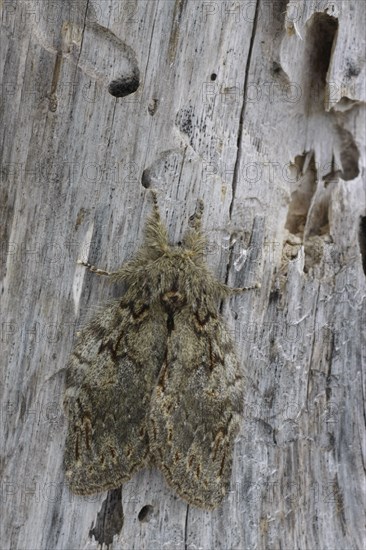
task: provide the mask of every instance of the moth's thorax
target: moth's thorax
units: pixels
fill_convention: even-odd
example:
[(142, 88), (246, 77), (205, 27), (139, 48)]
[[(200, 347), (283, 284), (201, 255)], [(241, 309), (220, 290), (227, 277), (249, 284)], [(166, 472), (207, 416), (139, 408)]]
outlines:
[(186, 304), (187, 300), (184, 292), (179, 291), (174, 289), (168, 291), (161, 294), (160, 299), (162, 304), (164, 308), (170, 311), (177, 310), (181, 308)]
[(155, 272), (159, 272), (159, 275), (163, 274), (163, 278), (167, 281), (177, 280), (177, 284), (184, 284), (184, 280), (191, 277), (192, 271), (196, 273), (196, 264), (192, 259), (192, 255), (190, 251), (177, 250), (173, 249), (172, 250), (160, 257), (158, 261), (152, 261), (149, 265), (149, 271)]
[(188, 248), (184, 248), (183, 246), (179, 245), (175, 246), (170, 246), (168, 250), (164, 253), (166, 257), (176, 261), (191, 261), (195, 256), (195, 255), (194, 251)]
[(151, 298), (160, 302), (164, 309), (169, 309), (170, 312), (176, 311), (189, 304), (197, 299), (197, 293), (211, 294), (206, 285), (210, 278), (208, 273), (199, 268), (183, 250), (175, 249), (169, 255), (165, 254), (157, 261), (151, 263), (148, 272), (148, 285)]

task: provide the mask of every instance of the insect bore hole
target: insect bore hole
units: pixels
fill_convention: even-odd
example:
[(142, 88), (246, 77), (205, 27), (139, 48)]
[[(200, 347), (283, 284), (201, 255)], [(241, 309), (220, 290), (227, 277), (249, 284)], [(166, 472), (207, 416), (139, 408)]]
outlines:
[(111, 95), (117, 97), (124, 97), (133, 93), (138, 89), (140, 83), (138, 71), (135, 71), (131, 74), (127, 75), (123, 75), (116, 79), (111, 82), (108, 87), (108, 90)]
[(138, 520), (141, 522), (149, 522), (151, 518), (153, 511), (154, 510), (152, 505), (146, 505), (142, 507), (138, 515)]

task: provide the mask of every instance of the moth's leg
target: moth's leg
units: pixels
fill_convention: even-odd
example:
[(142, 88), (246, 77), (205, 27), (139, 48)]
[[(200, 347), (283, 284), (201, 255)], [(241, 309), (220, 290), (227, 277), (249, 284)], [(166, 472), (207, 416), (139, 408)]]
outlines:
[(223, 298), (227, 298), (234, 294), (235, 295), (240, 294), (243, 292), (251, 290), (260, 289), (261, 287), (260, 283), (257, 283), (252, 286), (247, 287), (243, 287), (233, 288), (229, 286), (224, 283), (217, 281), (215, 281), (216, 291), (217, 289), (217, 294)]
[(232, 294), (237, 294), (250, 290), (260, 289), (261, 288), (261, 284), (259, 283), (255, 283), (254, 285), (247, 287), (230, 288), (231, 295)]
[(88, 271), (89, 271), (96, 274), (106, 276), (111, 276), (116, 275), (117, 272), (109, 272), (107, 271), (96, 267), (87, 262), (82, 261), (84, 260), (79, 260), (76, 262), (80, 265), (82, 265), (88, 269)]

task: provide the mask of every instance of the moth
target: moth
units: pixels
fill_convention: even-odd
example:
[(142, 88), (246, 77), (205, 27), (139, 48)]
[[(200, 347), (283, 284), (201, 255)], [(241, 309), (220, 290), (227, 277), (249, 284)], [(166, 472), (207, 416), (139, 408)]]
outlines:
[(154, 207), (146, 225), (144, 241), (134, 258), (112, 273), (84, 264), (90, 271), (110, 277), (112, 281), (125, 283), (126, 290), (122, 297), (112, 302), (80, 332), (67, 368), (65, 402), (69, 422), (64, 461), (66, 477), (72, 493), (88, 495), (118, 487), (144, 466), (154, 466), (161, 470), (167, 482), (180, 497), (195, 506), (211, 510), (219, 505), (227, 492), (230, 483), (234, 443), (243, 409), (243, 378), (230, 335), (218, 311), (219, 301), (245, 289), (233, 289), (215, 279), (204, 261), (206, 240), (201, 230), (203, 202), (199, 200), (182, 243), (176, 246), (169, 245), (167, 230), (160, 217), (156, 193), (152, 192)]

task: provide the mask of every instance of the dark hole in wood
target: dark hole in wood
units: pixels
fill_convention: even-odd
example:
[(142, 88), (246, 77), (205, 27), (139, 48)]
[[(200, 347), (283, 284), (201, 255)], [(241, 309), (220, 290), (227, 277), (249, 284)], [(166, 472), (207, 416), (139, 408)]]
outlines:
[(141, 522), (146, 522), (150, 521), (153, 511), (153, 506), (151, 505), (146, 505), (142, 507), (138, 515), (138, 520)]
[(144, 170), (142, 174), (141, 181), (142, 186), (147, 189), (151, 187), (151, 180), (150, 171), (148, 168)]
[(133, 93), (138, 89), (139, 85), (139, 76), (137, 72), (128, 75), (127, 76), (123, 75), (109, 83), (108, 89), (109, 93), (115, 97), (124, 97)]
[(212, 73), (210, 79), (211, 77), (211, 81), (215, 81), (217, 77), (217, 74), (216, 73)]
[(273, 60), (272, 67), (272, 72), (275, 74), (277, 74), (281, 72), (282, 70), (281, 66), (278, 62), (274, 61)]
[(343, 128), (339, 127), (341, 146), (340, 158), (342, 166), (342, 170), (341, 175), (345, 181), (349, 181), (355, 179), (359, 174), (359, 160), (360, 154), (359, 150), (351, 133), (347, 130)]
[(315, 13), (312, 18), (308, 41), (309, 39), (310, 66), (314, 77), (314, 81), (320, 79), (324, 84), (326, 81), (326, 77), (330, 62), (332, 50), (333, 42), (335, 40), (338, 27), (338, 19), (323, 13)]
[(308, 213), (316, 188), (316, 182), (317, 174), (314, 155), (312, 155), (310, 161), (305, 162), (310, 152), (307, 152), (302, 155), (297, 155), (291, 169), (290, 180), (294, 182), (290, 203), (288, 209), (288, 213), (285, 227), (294, 235), (303, 236)]
[(361, 218), (360, 216), (359, 235), (359, 244), (362, 257), (362, 262), (364, 274), (366, 275), (366, 216), (362, 216)]
[(307, 44), (308, 66), (308, 76), (307, 105), (310, 112), (323, 110), (324, 106), (327, 76), (328, 71), (331, 59), (333, 46), (336, 39), (338, 27), (338, 19), (323, 13), (315, 13), (311, 18), (309, 22), (309, 29), (306, 38)]
[(114, 535), (119, 534), (123, 526), (124, 516), (122, 506), (122, 487), (108, 491), (107, 496), (103, 503), (101, 508), (97, 515), (97, 518), (94, 526), (90, 529), (89, 534), (90, 539), (93, 537), (102, 547), (104, 543), (107, 546), (113, 543), (113, 539)]

